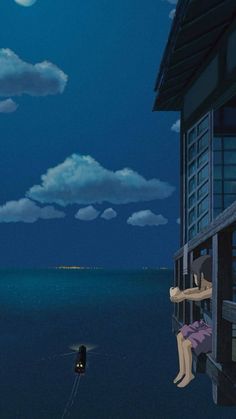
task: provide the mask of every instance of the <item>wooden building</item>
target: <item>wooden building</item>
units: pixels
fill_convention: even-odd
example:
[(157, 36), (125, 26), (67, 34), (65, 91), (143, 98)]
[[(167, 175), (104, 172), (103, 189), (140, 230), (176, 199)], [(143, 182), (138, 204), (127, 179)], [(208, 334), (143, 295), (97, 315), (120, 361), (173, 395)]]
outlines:
[[(172, 322), (173, 332), (176, 332), (181, 325), (202, 318), (204, 311), (212, 318), (213, 330), (213, 351), (205, 356), (200, 356), (205, 363), (205, 371), (211, 377), (214, 403), (226, 405), (236, 404), (236, 183), (236, 0), (179, 0), (157, 79), (156, 86), (157, 95), (154, 106), (154, 111), (180, 111), (181, 128), (180, 133), (180, 188), (181, 192), (180, 203), (180, 246), (174, 257), (175, 271), (175, 285), (183, 289), (193, 286), (193, 279), (189, 271), (190, 262), (202, 254), (211, 254), (213, 266), (213, 295), (211, 300), (200, 302), (185, 302), (174, 305), (174, 310)], [(200, 368), (203, 363), (196, 359), (195, 367)]]

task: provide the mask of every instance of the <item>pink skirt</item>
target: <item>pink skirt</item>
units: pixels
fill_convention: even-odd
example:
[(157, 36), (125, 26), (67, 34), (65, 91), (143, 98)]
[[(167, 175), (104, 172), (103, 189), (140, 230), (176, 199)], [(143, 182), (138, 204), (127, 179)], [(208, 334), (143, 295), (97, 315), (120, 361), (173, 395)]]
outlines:
[(212, 350), (212, 330), (211, 326), (207, 325), (203, 320), (199, 320), (201, 321), (196, 321), (191, 324), (188, 325), (186, 324), (178, 330), (182, 333), (182, 334), (184, 338), (190, 340), (192, 345), (192, 349), (193, 349), (197, 356), (201, 353), (205, 353), (213, 351)]

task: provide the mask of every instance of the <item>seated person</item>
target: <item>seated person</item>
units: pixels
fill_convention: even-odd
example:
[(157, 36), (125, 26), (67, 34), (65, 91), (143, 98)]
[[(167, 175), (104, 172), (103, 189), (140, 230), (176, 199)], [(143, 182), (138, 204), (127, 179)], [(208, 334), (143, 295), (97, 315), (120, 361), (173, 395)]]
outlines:
[[(177, 336), (177, 341), (179, 360), (179, 372), (173, 382), (175, 383), (180, 382), (176, 385), (181, 388), (189, 384), (194, 377), (192, 370), (192, 349), (198, 355), (201, 353), (206, 353), (211, 351), (212, 347), (212, 326), (202, 319), (200, 321), (196, 321), (188, 325), (184, 325), (179, 330)], [(198, 258), (193, 261), (191, 267), (191, 271), (194, 277), (194, 281), (197, 287), (192, 288), (181, 291), (177, 288), (170, 287), (170, 300), (173, 302), (178, 303), (184, 300), (199, 301), (206, 299), (211, 298), (212, 294), (211, 271), (211, 256), (207, 255)]]

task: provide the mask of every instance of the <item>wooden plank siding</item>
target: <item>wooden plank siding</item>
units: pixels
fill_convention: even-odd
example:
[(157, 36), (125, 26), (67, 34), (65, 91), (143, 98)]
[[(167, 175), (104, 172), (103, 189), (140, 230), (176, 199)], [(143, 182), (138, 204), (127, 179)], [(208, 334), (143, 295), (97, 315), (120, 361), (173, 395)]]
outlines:
[(212, 354), (207, 354), (206, 368), (206, 372), (212, 381), (212, 394), (215, 404), (222, 405), (235, 405), (236, 401), (236, 389), (235, 385), (236, 379), (236, 375), (235, 366), (231, 365), (224, 366), (221, 364), (215, 362), (211, 355)]
[[(236, 200), (227, 208), (217, 217), (216, 217), (214, 221), (200, 233), (198, 235), (188, 242), (189, 252), (194, 250), (208, 240), (217, 233), (224, 229), (228, 228), (230, 225), (233, 229), (236, 224)], [(180, 258), (183, 254), (183, 246), (174, 254), (174, 259)]]
[(227, 320), (228, 322), (236, 324), (236, 303), (232, 301), (226, 300), (223, 301), (222, 310), (222, 315), (223, 319)]
[(232, 361), (232, 325), (222, 317), (222, 313), (223, 299), (232, 299), (232, 235), (230, 231), (223, 231), (213, 236), (212, 243), (212, 260), (213, 264), (212, 268), (212, 319), (213, 323), (212, 344), (212, 355), (215, 361), (223, 363)]

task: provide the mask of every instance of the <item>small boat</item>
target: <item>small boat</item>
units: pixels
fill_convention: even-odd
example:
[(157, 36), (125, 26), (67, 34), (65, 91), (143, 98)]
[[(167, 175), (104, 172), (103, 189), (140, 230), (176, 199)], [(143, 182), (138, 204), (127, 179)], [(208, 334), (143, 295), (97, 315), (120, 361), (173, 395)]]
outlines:
[(79, 347), (79, 351), (78, 351), (76, 356), (75, 367), (74, 369), (76, 373), (81, 374), (85, 373), (86, 363), (86, 346), (82, 345)]

